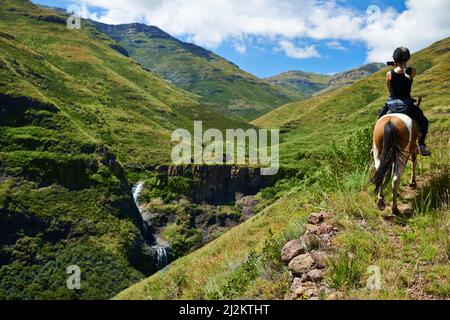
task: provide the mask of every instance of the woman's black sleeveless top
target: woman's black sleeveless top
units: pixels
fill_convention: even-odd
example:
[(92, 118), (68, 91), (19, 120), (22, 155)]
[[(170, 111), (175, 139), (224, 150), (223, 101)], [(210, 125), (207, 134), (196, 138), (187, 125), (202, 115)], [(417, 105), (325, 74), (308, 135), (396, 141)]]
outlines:
[(411, 92), (413, 80), (410, 79), (406, 77), (404, 73), (400, 74), (396, 73), (393, 69), (391, 72), (392, 78), (391, 82), (392, 90), (392, 98), (404, 98), (411, 97)]

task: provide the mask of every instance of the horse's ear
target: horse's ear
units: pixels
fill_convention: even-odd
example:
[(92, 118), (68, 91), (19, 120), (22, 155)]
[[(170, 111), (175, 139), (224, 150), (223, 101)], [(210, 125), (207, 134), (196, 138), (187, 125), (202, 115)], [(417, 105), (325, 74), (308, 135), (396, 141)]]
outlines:
[(418, 100), (417, 106), (420, 106), (422, 101), (422, 97), (420, 96), (419, 95)]

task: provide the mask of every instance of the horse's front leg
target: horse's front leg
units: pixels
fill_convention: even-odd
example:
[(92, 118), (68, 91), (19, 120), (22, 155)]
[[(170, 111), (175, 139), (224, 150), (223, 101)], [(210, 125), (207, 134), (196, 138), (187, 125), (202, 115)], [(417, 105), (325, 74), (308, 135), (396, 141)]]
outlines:
[(411, 154), (412, 166), (412, 171), (411, 178), (409, 184), (410, 187), (415, 188), (416, 188), (417, 185), (416, 180), (416, 174), (417, 158), (417, 154), (414, 150)]

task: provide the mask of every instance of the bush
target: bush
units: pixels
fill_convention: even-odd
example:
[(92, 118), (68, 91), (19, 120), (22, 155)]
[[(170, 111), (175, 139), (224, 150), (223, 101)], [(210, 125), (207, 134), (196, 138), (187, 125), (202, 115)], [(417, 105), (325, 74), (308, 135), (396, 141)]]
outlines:
[(211, 299), (215, 300), (222, 299), (228, 300), (233, 299), (240, 297), (243, 292), (247, 289), (248, 285), (252, 283), (260, 274), (260, 269), (259, 265), (260, 263), (258, 255), (254, 252), (251, 252), (247, 260), (234, 269), (217, 287), (205, 293), (205, 298), (209, 300)]
[(349, 138), (347, 140), (344, 145), (338, 147), (335, 142), (325, 153), (324, 158), (331, 172), (335, 176), (341, 176), (366, 168), (370, 162), (371, 157), (372, 139), (372, 132), (367, 128), (357, 132)]
[(143, 194), (142, 197), (148, 201), (152, 200), (150, 199), (161, 198), (165, 202), (169, 202), (180, 198), (180, 196), (192, 197), (194, 193), (197, 183), (196, 179), (190, 177), (186, 177), (176, 176), (166, 178), (158, 176), (152, 176), (145, 181), (146, 189)]

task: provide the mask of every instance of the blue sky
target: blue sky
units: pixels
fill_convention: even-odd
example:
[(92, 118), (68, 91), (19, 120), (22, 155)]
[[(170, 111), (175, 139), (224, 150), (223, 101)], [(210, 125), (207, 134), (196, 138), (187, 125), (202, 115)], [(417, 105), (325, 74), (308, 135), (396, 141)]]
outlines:
[[(184, 41), (193, 42), (215, 52), (249, 72), (261, 77), (267, 77), (289, 70), (300, 70), (328, 74), (339, 72), (373, 61), (384, 62), (390, 60), (390, 56), (395, 47), (403, 45), (408, 46), (414, 52), (438, 40), (450, 35), (450, 25), (446, 16), (450, 8), (448, 0), (377, 0), (369, 1), (347, 0), (322, 1), (318, 0), (217, 0), (212, 1), (192, 0), (82, 0), (65, 1), (44, 0), (34, 0), (35, 3), (64, 8), (73, 3), (83, 5), (83, 15), (107, 23), (118, 23), (141, 22), (157, 26)], [(424, 32), (418, 32), (418, 26), (429, 28)], [(374, 9), (368, 13), (369, 7)]]

